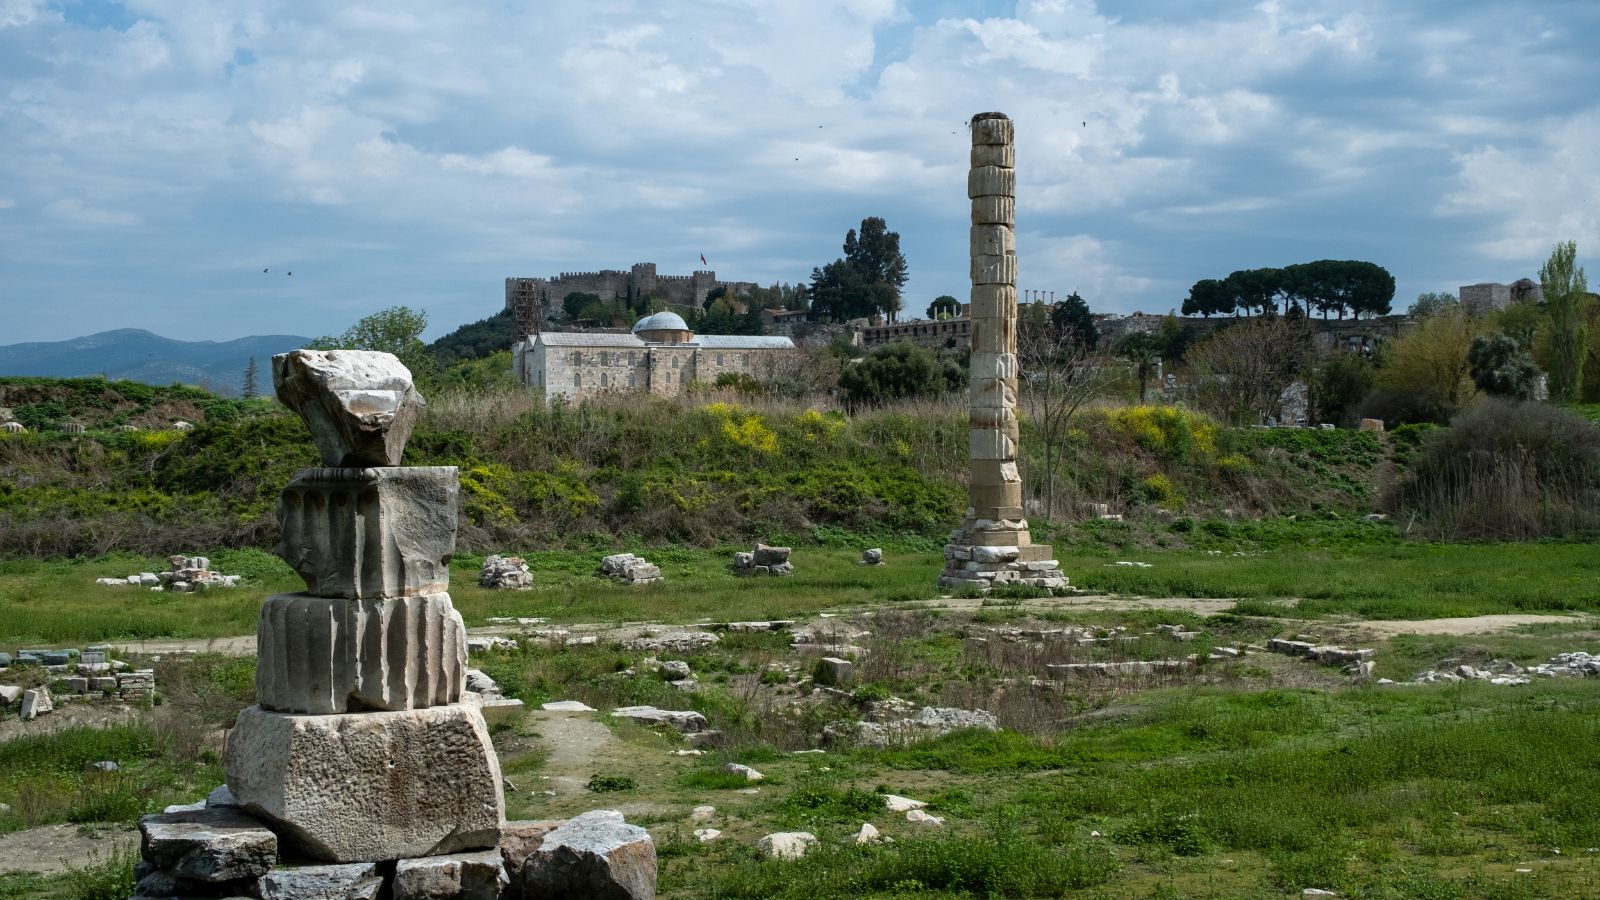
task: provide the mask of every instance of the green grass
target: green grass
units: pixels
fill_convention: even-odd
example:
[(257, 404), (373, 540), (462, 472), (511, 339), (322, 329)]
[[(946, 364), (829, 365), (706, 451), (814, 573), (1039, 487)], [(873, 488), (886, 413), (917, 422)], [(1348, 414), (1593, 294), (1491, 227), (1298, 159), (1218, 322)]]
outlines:
[[(1211, 544), (1241, 549), (1106, 549), (1099, 540), (1055, 548), (1076, 589), (1146, 596), (1244, 599), (1249, 614), (1414, 619), (1524, 612), (1600, 611), (1600, 555), (1594, 542), (1447, 544), (1401, 541), (1387, 527), (1278, 522), (1198, 528)], [(741, 579), (727, 571), (734, 547), (644, 551), (664, 569), (665, 583), (639, 587), (615, 585), (592, 574), (604, 552), (539, 551), (526, 554), (536, 576), (529, 591), (490, 591), (476, 586), (477, 557), (463, 558), (453, 569), (452, 597), (469, 625), (483, 625), (490, 616), (545, 617), (553, 623), (651, 621), (678, 623), (799, 618), (823, 611), (931, 599), (942, 560), (936, 549), (886, 545), (887, 566), (861, 567), (856, 547), (797, 545), (793, 578)], [(0, 561), (0, 649), (26, 645), (142, 639), (223, 637), (253, 633), (260, 602), (268, 595), (304, 587), (286, 566), (258, 551), (225, 551), (211, 557), (220, 571), (243, 570), (248, 577), (241, 588), (192, 594), (168, 594), (93, 585), (94, 578), (162, 568), (161, 559), (123, 555), (84, 561)], [(1118, 559), (1150, 562), (1148, 569), (1109, 565)], [(1285, 599), (1299, 600), (1293, 609), (1262, 604)]]
[[(1242, 556), (1193, 550), (1135, 551), (1115, 555), (1091, 550), (1075, 559), (1069, 551), (1057, 550), (1075, 587), (1097, 592), (1157, 596), (1271, 599), (1299, 598), (1293, 616), (1311, 618), (1340, 614), (1383, 619), (1441, 618), (1500, 613), (1581, 611), (1600, 612), (1600, 554), (1595, 543), (1442, 544), (1399, 541), (1337, 548), (1280, 548), (1242, 551)], [(1148, 569), (1107, 565), (1117, 559), (1152, 563)]]
[[(157, 811), (169, 803), (189, 802), (222, 781), (217, 761), (183, 761), (167, 736), (145, 722), (99, 728), (73, 727), (50, 733), (22, 736), (0, 743), (0, 800), (11, 809), (0, 815), (0, 833), (60, 822), (130, 822), (143, 813)], [(86, 773), (86, 766), (104, 759), (119, 763), (121, 770), (113, 773)]]

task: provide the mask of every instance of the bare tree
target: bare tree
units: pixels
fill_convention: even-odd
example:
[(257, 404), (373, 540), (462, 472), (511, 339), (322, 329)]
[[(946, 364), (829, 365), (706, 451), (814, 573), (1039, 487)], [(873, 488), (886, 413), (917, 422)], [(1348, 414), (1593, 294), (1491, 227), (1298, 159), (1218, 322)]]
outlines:
[(1072, 329), (1053, 329), (1045, 322), (1034, 322), (1024, 314), (1018, 330), (1018, 352), (1021, 369), (1019, 397), (1040, 438), (1044, 451), (1045, 512), (1047, 519), (1055, 514), (1055, 473), (1061, 457), (1068, 424), (1078, 410), (1106, 392), (1114, 374)]
[(1278, 413), (1283, 394), (1309, 362), (1313, 354), (1313, 342), (1305, 321), (1289, 317), (1275, 317), (1247, 321), (1221, 329), (1188, 351), (1187, 359), (1192, 396), (1197, 406), (1232, 425), (1260, 424)]

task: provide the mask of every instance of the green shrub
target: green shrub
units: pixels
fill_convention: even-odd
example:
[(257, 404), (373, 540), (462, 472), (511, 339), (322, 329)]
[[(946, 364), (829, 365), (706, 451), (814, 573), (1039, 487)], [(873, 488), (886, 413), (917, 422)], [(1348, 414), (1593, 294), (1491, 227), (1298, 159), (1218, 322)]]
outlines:
[(601, 793), (633, 790), (638, 787), (636, 780), (629, 776), (625, 776), (596, 773), (587, 781), (587, 789), (592, 792)]

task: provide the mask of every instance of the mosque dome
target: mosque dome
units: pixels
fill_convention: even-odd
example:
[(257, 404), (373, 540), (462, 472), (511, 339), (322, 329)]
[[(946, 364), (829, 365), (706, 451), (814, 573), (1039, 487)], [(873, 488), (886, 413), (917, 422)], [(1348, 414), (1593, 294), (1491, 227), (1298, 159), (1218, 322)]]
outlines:
[(651, 315), (639, 320), (631, 329), (636, 334), (642, 331), (671, 330), (679, 331), (688, 330), (687, 324), (678, 314), (668, 311), (663, 311)]
[(646, 317), (638, 321), (632, 328), (632, 332), (642, 340), (653, 343), (661, 342), (674, 343), (686, 342), (692, 339), (692, 333), (683, 318), (675, 312), (663, 311)]

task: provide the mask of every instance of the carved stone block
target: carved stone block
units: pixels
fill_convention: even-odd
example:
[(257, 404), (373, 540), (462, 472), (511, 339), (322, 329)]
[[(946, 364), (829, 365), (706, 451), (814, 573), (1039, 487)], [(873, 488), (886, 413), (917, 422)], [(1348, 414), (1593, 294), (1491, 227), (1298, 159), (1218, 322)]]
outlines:
[(985, 196), (972, 199), (972, 225), (1013, 225), (1015, 221), (1015, 201), (1013, 197), (999, 196)]
[(1012, 122), (1001, 113), (981, 113), (973, 117), (971, 124), (972, 141), (974, 145), (986, 144), (995, 145), (1013, 145), (1014, 137)]
[(969, 169), (968, 193), (971, 198), (992, 195), (1010, 197), (1015, 197), (1015, 168), (992, 166), (980, 166)]
[(1006, 317), (1014, 317), (1017, 313), (1017, 301), (1016, 288), (1012, 285), (991, 284), (973, 285), (970, 293), (971, 311), (969, 316), (973, 319)]
[(977, 144), (972, 147), (970, 165), (974, 167), (983, 166), (1015, 167), (1014, 146), (1009, 144)]
[(455, 467), (414, 467), (410, 468), (328, 468), (300, 470), (279, 498), (278, 515), (282, 533), (277, 552), (305, 580), (308, 592), (318, 596), (356, 598), (415, 596), (447, 591), (449, 580), (448, 562), (454, 550), (459, 492), (458, 471)]
[(286, 847), (318, 862), (378, 861), (445, 854), (496, 847), (504, 809), (500, 768), (483, 719), (476, 706), (463, 703), (418, 710), (301, 717), (251, 707), (242, 712), (227, 738), (224, 755), (227, 782), (242, 807), (267, 821)]
[(346, 350), (321, 351), (301, 349), (273, 356), (273, 376), (277, 397), (304, 419), (326, 465), (333, 467), (400, 466), (404, 446), (426, 401), (414, 388), (410, 371), (391, 354), (372, 351)]
[(970, 228), (971, 254), (976, 255), (999, 255), (1016, 254), (1015, 231), (1007, 225), (975, 225)]
[(264, 603), (258, 622), (257, 702), (266, 710), (299, 714), (335, 714), (358, 711), (419, 709), (458, 702), (466, 679), (466, 636), (462, 620), (446, 593), (416, 597), (347, 600), (298, 594), (272, 596)]
[(971, 260), (971, 280), (975, 285), (990, 284), (1013, 285), (1017, 278), (1017, 258), (1013, 253), (1002, 255), (974, 255)]

